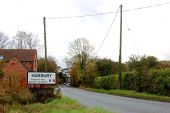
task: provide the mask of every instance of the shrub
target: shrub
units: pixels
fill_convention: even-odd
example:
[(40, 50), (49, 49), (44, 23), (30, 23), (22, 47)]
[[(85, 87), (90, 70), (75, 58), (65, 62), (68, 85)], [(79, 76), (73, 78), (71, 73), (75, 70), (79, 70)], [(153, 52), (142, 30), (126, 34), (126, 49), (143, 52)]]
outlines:
[(26, 104), (34, 101), (34, 97), (33, 96), (30, 92), (29, 89), (23, 88), (22, 88), (16, 92), (11, 91), (11, 92), (5, 90), (7, 89), (4, 89), (0, 88), (0, 104), (7, 105), (11, 104), (10, 105), (15, 103)]
[(34, 97), (33, 96), (29, 90), (30, 89), (24, 88), (20, 90), (19, 90), (18, 94), (13, 95), (17, 97), (18, 97), (16, 101), (18, 101), (18, 103), (23, 104), (25, 104), (30, 103), (34, 101)]
[(153, 69), (149, 70), (133, 71), (124, 73), (123, 76), (122, 85), (123, 89), (134, 90), (138, 92), (146, 92), (159, 95), (165, 95), (170, 96), (170, 69), (162, 69), (160, 70), (156, 69)]
[(14, 102), (11, 95), (7, 93), (6, 92), (1, 86), (0, 89), (0, 104), (5, 105), (12, 104)]
[(123, 73), (123, 76), (122, 79), (123, 77), (122, 82), (122, 88), (125, 89), (129, 90), (132, 89), (133, 83), (134, 85), (134, 79), (133, 74), (135, 73), (131, 72), (125, 72), (127, 73)]
[(166, 95), (170, 96), (170, 69), (163, 69), (159, 70), (155, 70), (153, 71), (153, 75), (154, 77), (152, 86), (153, 88), (153, 93), (160, 95)]
[(94, 80), (94, 87), (100, 89), (108, 89), (106, 90), (112, 89), (116, 89), (116, 76), (112, 75), (107, 75), (109, 76), (99, 77)]

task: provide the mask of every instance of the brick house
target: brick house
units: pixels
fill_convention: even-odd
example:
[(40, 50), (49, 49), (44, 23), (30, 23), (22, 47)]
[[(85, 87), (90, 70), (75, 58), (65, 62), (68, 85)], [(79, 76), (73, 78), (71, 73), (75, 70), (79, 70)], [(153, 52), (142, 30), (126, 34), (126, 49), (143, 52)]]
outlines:
[[(0, 49), (0, 60), (3, 61), (3, 70), (2, 68), (3, 74), (3, 82), (7, 83), (8, 84), (10, 79), (10, 85), (11, 83), (11, 79), (13, 79), (13, 84), (18, 84), (25, 87), (27, 86), (27, 72), (30, 71), (37, 71), (37, 51), (34, 49)], [(16, 82), (18, 83), (15, 83)]]

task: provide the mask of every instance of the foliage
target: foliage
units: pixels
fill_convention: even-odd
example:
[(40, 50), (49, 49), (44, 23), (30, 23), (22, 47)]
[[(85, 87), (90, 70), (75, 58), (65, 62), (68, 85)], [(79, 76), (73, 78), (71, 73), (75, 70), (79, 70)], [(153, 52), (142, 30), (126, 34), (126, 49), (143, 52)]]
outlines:
[(168, 69), (154, 69), (150, 70), (146, 73), (144, 74), (142, 71), (140, 74), (134, 71), (132, 72), (133, 71), (125, 73), (124, 72), (123, 79), (124, 77), (123, 82), (123, 89), (127, 89), (134, 90), (140, 92), (146, 92), (158, 95), (165, 95), (170, 96), (170, 68), (166, 68)]
[(110, 59), (107, 59), (105, 58), (103, 59), (98, 59), (96, 62), (97, 66), (97, 70), (100, 76), (105, 76), (115, 73), (113, 72), (119, 70), (117, 69), (114, 70), (113, 65), (114, 62)]
[(80, 69), (78, 68), (80, 68), (78, 63), (76, 63), (72, 65), (70, 73), (71, 77), (71, 85), (77, 87), (80, 85), (81, 81), (81, 76)]
[(126, 90), (134, 89), (132, 88), (134, 85), (134, 81), (133, 72), (125, 72), (127, 73), (123, 73), (123, 77), (122, 86), (123, 89), (128, 89)]
[(150, 92), (152, 76), (149, 74), (151, 74), (150, 71), (152, 69), (157, 68), (158, 64), (157, 58), (156, 58), (153, 56), (149, 56), (143, 55), (145, 56), (140, 56), (132, 55), (130, 58), (129, 62), (128, 63), (128, 70), (132, 72), (128, 73), (130, 72), (126, 72), (124, 75), (123, 86), (124, 89), (132, 89), (139, 92)]
[(86, 73), (85, 71), (86, 75), (85, 84), (87, 85), (88, 83), (88, 86), (92, 86), (93, 84), (94, 79), (97, 77), (97, 73), (96, 64), (95, 60), (93, 60), (87, 64), (86, 67)]
[[(83, 38), (79, 38), (70, 43), (69, 47), (69, 51), (68, 53), (70, 57), (71, 62), (70, 60), (70, 62), (75, 63), (79, 63), (79, 65), (82, 75), (82, 85), (83, 83), (83, 82), (86, 78), (86, 72), (85, 74), (86, 68), (87, 63), (88, 65), (89, 60), (91, 57), (94, 49), (92, 45), (91, 45), (87, 39)], [(67, 61), (66, 63), (68, 64), (68, 59), (65, 61)]]
[[(145, 92), (158, 95), (163, 95), (170, 96), (170, 68), (166, 68), (160, 69), (159, 64), (156, 58), (152, 56), (141, 56), (143, 57), (137, 56), (132, 56), (131, 55), (130, 60), (128, 63), (128, 69), (129, 71), (123, 73), (122, 82), (122, 88), (126, 90), (134, 90), (138, 92)], [(103, 76), (105, 77), (100, 77), (96, 78), (94, 82), (94, 86), (95, 88), (110, 89), (117, 89), (118, 87), (118, 79), (116, 78), (108, 78), (111, 76)], [(117, 77), (116, 75), (115, 77)], [(113, 84), (110, 84), (111, 83)]]
[(33, 95), (30, 93), (29, 89), (28, 89), (20, 83), (20, 79), (22, 78), (19, 78), (19, 76), (13, 73), (7, 76), (6, 74), (3, 78), (3, 82), (1, 87), (0, 88), (0, 104), (4, 104), (5, 105), (17, 103), (24, 104), (26, 104), (30, 102), (34, 101)]
[(159, 61), (158, 64), (158, 69), (161, 69), (170, 68), (170, 61)]
[(24, 104), (30, 103), (34, 101), (34, 97), (33, 96), (30, 92), (29, 89), (23, 88), (20, 89), (16, 92), (7, 92), (6, 89), (2, 89), (1, 87), (0, 92), (1, 90), (0, 97), (0, 104), (7, 105), (11, 104), (10, 105), (17, 103), (22, 104), (26, 105)]
[(109, 90), (112, 89), (116, 89), (116, 81), (117, 77), (113, 75), (108, 75), (110, 76), (97, 77), (94, 81), (94, 87), (100, 89), (105, 89)]
[[(56, 59), (53, 57), (48, 57), (47, 60), (47, 67), (48, 67), (47, 71), (50, 72), (57, 72), (57, 66)], [(45, 70), (45, 59), (43, 58), (39, 58), (38, 61), (37, 71), (42, 72), (46, 71)]]
[[(103, 76), (105, 76), (113, 74), (118, 74), (118, 62), (114, 62), (110, 59), (105, 58), (103, 59), (97, 59), (96, 62), (97, 66), (96, 64), (97, 68), (98, 75)], [(126, 68), (125, 64), (122, 64), (122, 67), (123, 71), (126, 71)]]
[(137, 70), (148, 69), (146, 70), (153, 68), (155, 68), (158, 64), (157, 58), (153, 56), (148, 56), (144, 55), (142, 56), (133, 55), (129, 58), (130, 60), (128, 62), (128, 67), (127, 67), (129, 71), (134, 70), (132, 69)]

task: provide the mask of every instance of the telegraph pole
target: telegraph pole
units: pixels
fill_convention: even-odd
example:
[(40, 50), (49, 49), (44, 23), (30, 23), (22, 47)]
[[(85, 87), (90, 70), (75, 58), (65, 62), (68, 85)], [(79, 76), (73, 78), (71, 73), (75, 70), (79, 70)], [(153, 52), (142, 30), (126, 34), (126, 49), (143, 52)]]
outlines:
[(43, 21), (44, 29), (44, 39), (45, 53), (45, 72), (47, 72), (47, 50), (46, 37), (46, 19), (47, 18), (43, 17)]
[(124, 6), (120, 5), (120, 42), (119, 55), (119, 66), (118, 70), (119, 74), (119, 87), (121, 90), (122, 86), (122, 60), (121, 62), (122, 58), (122, 7)]

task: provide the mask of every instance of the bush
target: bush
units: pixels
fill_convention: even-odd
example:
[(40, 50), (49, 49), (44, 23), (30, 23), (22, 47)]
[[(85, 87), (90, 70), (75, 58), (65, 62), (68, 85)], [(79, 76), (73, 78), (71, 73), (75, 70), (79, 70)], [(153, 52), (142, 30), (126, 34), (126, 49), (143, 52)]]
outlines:
[(5, 105), (12, 104), (14, 102), (12, 98), (12, 96), (7, 93), (6, 92), (1, 86), (0, 91), (0, 104)]
[(17, 102), (18, 100), (18, 103), (23, 104), (25, 104), (33, 102), (35, 100), (33, 96), (30, 92), (29, 89), (25, 88), (24, 88), (20, 90), (19, 90), (18, 94), (15, 94), (14, 97), (18, 97), (16, 99)]
[(122, 85), (123, 89), (134, 90), (138, 92), (145, 92), (154, 94), (159, 95), (163, 95), (170, 96), (170, 69), (163, 69), (159, 70), (157, 69), (153, 69), (151, 70), (147, 70), (149, 71), (143, 70), (139, 72), (135, 71), (133, 71), (124, 73), (123, 76)]
[(110, 76), (99, 77), (94, 80), (94, 87), (100, 89), (108, 89), (106, 90), (112, 89), (116, 89), (116, 76), (112, 75), (108, 75)]
[(122, 82), (122, 88), (126, 90), (128, 90), (132, 89), (132, 88), (134, 84), (134, 79), (133, 74), (135, 73), (131, 72), (125, 72), (127, 73), (123, 73), (123, 75), (122, 79), (123, 77)]
[(10, 91), (12, 92), (7, 91), (4, 89), (0, 88), (0, 104), (7, 105), (11, 105), (16, 103), (25, 104), (29, 103), (34, 101), (33, 95), (30, 93), (29, 89), (23, 88), (22, 87), (19, 91), (18, 89), (18, 92), (14, 92)]
[(152, 92), (158, 95), (165, 95), (170, 96), (170, 69), (163, 69), (159, 70), (155, 70), (154, 69), (153, 74), (154, 77), (152, 86), (153, 90), (152, 88), (153, 91)]

